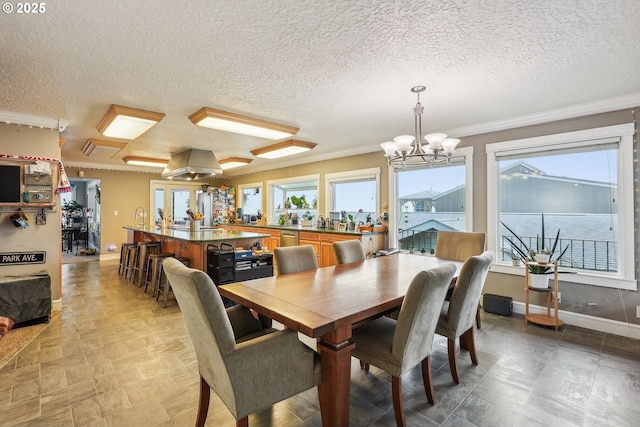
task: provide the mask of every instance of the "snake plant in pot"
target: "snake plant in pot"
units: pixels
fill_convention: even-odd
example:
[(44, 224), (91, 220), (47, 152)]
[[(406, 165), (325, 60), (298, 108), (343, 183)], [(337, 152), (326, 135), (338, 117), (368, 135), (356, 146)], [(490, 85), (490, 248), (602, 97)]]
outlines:
[[(501, 221), (501, 223), (512, 235), (512, 237), (506, 236), (503, 238), (510, 244), (512, 252), (518, 256), (524, 262), (538, 262), (534, 265), (528, 265), (529, 273), (533, 275), (538, 275), (553, 274), (553, 261), (560, 261), (568, 249), (568, 244), (563, 248), (558, 246), (559, 242), (560, 228), (557, 231), (550, 250), (545, 247), (546, 238), (545, 233), (544, 214), (541, 214), (541, 235), (536, 235), (535, 249), (529, 246), (509, 227)], [(548, 277), (545, 277), (543, 282), (547, 282)], [(537, 278), (532, 277), (533, 281)]]

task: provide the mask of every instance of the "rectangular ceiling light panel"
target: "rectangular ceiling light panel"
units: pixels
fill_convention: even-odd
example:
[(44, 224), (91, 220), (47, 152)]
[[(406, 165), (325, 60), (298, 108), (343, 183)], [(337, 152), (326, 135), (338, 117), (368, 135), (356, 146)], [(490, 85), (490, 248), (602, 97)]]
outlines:
[(192, 122), (197, 125), (214, 129), (274, 140), (282, 139), (296, 134), (299, 130), (298, 128), (271, 122), (211, 108), (204, 107), (188, 117)]
[(224, 170), (230, 169), (247, 165), (253, 161), (253, 159), (244, 158), (236, 157), (231, 157), (229, 158), (223, 159), (219, 161), (220, 167)]
[(169, 160), (151, 158), (132, 156), (125, 156), (123, 159), (124, 162), (131, 165), (143, 166), (156, 167), (161, 167), (163, 168), (167, 166)]
[(296, 154), (304, 152), (313, 149), (317, 144), (293, 139), (289, 139), (269, 146), (250, 151), (254, 156), (269, 159), (274, 159)]
[(97, 130), (103, 135), (109, 137), (133, 140), (164, 118), (165, 114), (115, 105), (111, 105), (105, 116), (97, 127)]

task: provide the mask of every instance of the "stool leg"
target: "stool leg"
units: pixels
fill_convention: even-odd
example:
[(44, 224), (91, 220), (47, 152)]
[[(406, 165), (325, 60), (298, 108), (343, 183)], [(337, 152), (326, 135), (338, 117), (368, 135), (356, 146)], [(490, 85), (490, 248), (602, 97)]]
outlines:
[(149, 283), (149, 274), (151, 267), (152, 269), (152, 264), (153, 260), (150, 258), (147, 260), (144, 277), (144, 282), (145, 286), (144, 289), (144, 293), (146, 293), (148, 288)]
[[(157, 289), (156, 294), (156, 301), (159, 301), (160, 293), (161, 289), (163, 292), (164, 290), (167, 285), (166, 280), (166, 276), (164, 273), (162, 265), (160, 267), (158, 282), (156, 289)], [(163, 279), (165, 280), (163, 283)]]

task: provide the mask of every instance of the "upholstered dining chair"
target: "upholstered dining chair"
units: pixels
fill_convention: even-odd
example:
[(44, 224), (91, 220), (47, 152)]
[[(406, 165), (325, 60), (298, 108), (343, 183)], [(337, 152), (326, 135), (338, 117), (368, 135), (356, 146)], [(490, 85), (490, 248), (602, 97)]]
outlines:
[(274, 253), (278, 274), (289, 274), (309, 270), (318, 269), (318, 264), (316, 254), (312, 246), (310, 245), (303, 245), (299, 246), (279, 247), (274, 248)]
[[(471, 256), (480, 255), (484, 250), (486, 237), (484, 232), (468, 232), (446, 231), (439, 231), (436, 243), (435, 256), (442, 258), (460, 261), (464, 261)], [(479, 330), (481, 327), (480, 306), (478, 305), (476, 313), (476, 324)], [(446, 298), (449, 301), (453, 287), (455, 280), (454, 280)]]
[(366, 255), (364, 249), (360, 240), (349, 240), (333, 242), (332, 246), (334, 250), (338, 264), (342, 264), (366, 260)]
[(456, 271), (455, 265), (449, 263), (438, 267), (420, 272), (415, 276), (410, 284), (402, 304), (397, 321), (387, 317), (380, 317), (353, 330), (351, 341), (356, 344), (351, 354), (364, 363), (366, 368), (371, 364), (391, 374), (392, 378), (392, 397), (396, 422), (397, 426), (405, 426), (405, 418), (402, 403), (401, 376), (421, 362), (424, 387), (428, 400), (431, 404), (435, 404), (431, 373), (430, 357), (434, 333), (440, 308), (441, 308), (450, 282)]
[(450, 299), (443, 304), (436, 328), (436, 333), (448, 338), (448, 354), (451, 373), (455, 383), (459, 383), (455, 352), (455, 342), (459, 337), (461, 347), (468, 350), (473, 364), (478, 364), (475, 348), (474, 327), (474, 317), (487, 274), (490, 266), (495, 256), (493, 251), (488, 250), (477, 256), (471, 256), (464, 263), (458, 276), (457, 282)]
[(319, 355), (299, 341), (296, 332), (287, 329), (279, 331), (269, 328), (263, 328), (261, 322), (256, 319), (248, 308), (238, 305), (226, 309), (214, 283), (205, 272), (187, 267), (175, 259), (169, 258), (163, 261), (163, 268), (172, 287), (195, 349), (200, 377), (200, 395), (196, 423), (196, 427), (203, 427), (207, 417), (211, 388), (215, 392), (236, 419), (236, 425), (247, 427), (249, 414), (259, 411), (296, 394), (320, 384), (321, 376)]

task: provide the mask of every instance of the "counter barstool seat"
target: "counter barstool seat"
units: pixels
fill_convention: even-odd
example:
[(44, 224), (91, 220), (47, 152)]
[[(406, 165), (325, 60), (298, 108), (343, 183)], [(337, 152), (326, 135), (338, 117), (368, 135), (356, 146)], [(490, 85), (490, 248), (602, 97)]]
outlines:
[(149, 254), (161, 253), (161, 242), (150, 241), (148, 242), (139, 242), (138, 245), (137, 259), (135, 261), (131, 280), (138, 283), (138, 287), (141, 287), (145, 278), (145, 273), (147, 266)]
[[(166, 308), (167, 301), (168, 299), (168, 295), (171, 290), (171, 286), (167, 278), (161, 263), (160, 268), (160, 277), (157, 283), (157, 290), (155, 293), (156, 297), (156, 301), (158, 301), (160, 296), (160, 292), (162, 291), (164, 298), (163, 304), (163, 308)], [(183, 257), (174, 257), (179, 261), (189, 268), (189, 258)]]
[(136, 245), (135, 243), (130, 243), (126, 242), (121, 244), (121, 250), (119, 264), (119, 274), (124, 276), (127, 270), (129, 251), (130, 248)]
[(162, 271), (161, 268), (162, 261), (166, 258), (176, 256), (172, 253), (168, 253), (163, 252), (156, 254), (149, 254), (147, 262), (146, 272), (145, 279), (145, 285), (144, 292), (146, 293), (149, 288), (151, 292), (151, 296), (155, 298), (156, 294), (157, 283), (159, 279), (160, 281)]

